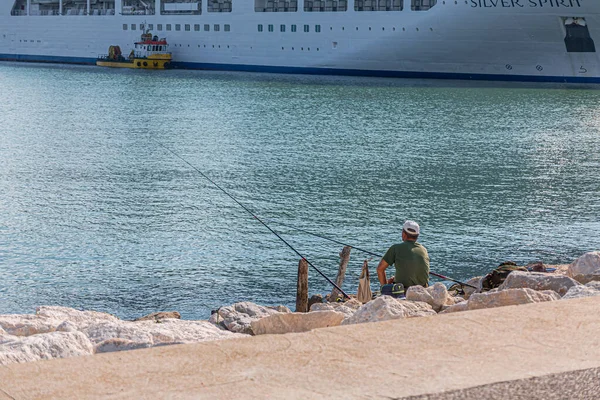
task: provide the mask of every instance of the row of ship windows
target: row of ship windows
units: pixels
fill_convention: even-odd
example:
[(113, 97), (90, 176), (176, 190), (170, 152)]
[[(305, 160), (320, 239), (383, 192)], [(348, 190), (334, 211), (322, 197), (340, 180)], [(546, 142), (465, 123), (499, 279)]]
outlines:
[[(153, 32), (154, 28), (154, 24), (139, 24), (139, 30), (143, 31), (147, 29)], [(123, 24), (123, 30), (125, 31), (129, 29), (134, 31), (138, 28), (136, 24)], [(267, 32), (274, 32), (275, 28), (273, 24), (267, 24)], [(183, 26), (185, 31), (192, 31), (192, 24), (184, 24)], [(230, 24), (223, 24), (223, 31), (230, 32), (231, 28)], [(213, 24), (213, 31), (218, 32), (221, 30), (220, 24)], [(201, 31), (201, 25), (199, 24), (193, 24), (193, 31)], [(203, 30), (207, 32), (211, 30), (210, 24), (203, 24)], [(282, 23), (279, 27), (279, 32), (286, 32), (286, 25)], [(290, 32), (297, 32), (297, 25), (293, 23), (290, 27)], [(310, 25), (307, 24), (303, 25), (303, 32), (310, 32)], [(314, 25), (314, 32), (319, 33), (321, 32), (321, 25)], [(257, 27), (258, 32), (264, 32), (264, 24), (258, 24)], [(163, 24), (156, 24), (157, 31), (163, 31)], [(166, 31), (172, 31), (172, 24), (165, 24)], [(175, 24), (175, 31), (181, 31), (181, 24)], [(371, 31), (373, 27), (369, 27), (368, 30)], [(382, 27), (382, 31), (385, 31), (385, 27)], [(396, 31), (395, 26), (391, 30)], [(433, 28), (429, 28), (430, 31), (433, 31)], [(345, 30), (345, 26), (340, 29)], [(360, 27), (356, 27), (357, 32)], [(401, 29), (405, 32), (405, 27)], [(415, 29), (419, 32), (419, 27)], [(333, 30), (332, 26), (329, 30)]]
[[(274, 25), (270, 23), (267, 27), (268, 32), (274, 32)], [(293, 24), (290, 27), (290, 31), (293, 32), (297, 32), (297, 25)], [(314, 32), (318, 32), (317, 33), (321, 32), (321, 25), (315, 25)], [(305, 25), (303, 26), (304, 32), (310, 32), (310, 25)], [(286, 32), (286, 25), (282, 24), (281, 26), (280, 24), (280, 32)], [(258, 32), (263, 32), (263, 25), (259, 23), (258, 28)]]
[[(143, 31), (146, 29), (153, 31), (154, 29), (154, 24), (139, 24), (139, 30)], [(135, 31), (137, 26), (136, 24), (123, 24), (123, 30), (128, 30), (129, 28), (133, 31)], [(230, 32), (231, 28), (229, 24), (223, 24), (223, 31)], [(191, 24), (184, 24), (184, 31), (191, 31)], [(200, 31), (201, 24), (193, 24), (194, 31)], [(214, 24), (213, 29), (216, 32), (221, 30), (219, 24)], [(163, 24), (156, 24), (157, 31), (163, 31)], [(172, 24), (165, 24), (166, 31), (172, 31)], [(210, 31), (210, 24), (204, 24), (203, 29), (205, 31)], [(175, 24), (175, 31), (181, 31), (181, 24)]]
[[(273, 32), (275, 31), (273, 23), (266, 26), (268, 32)], [(289, 27), (291, 32), (297, 32), (297, 25), (293, 24)], [(321, 32), (321, 25), (315, 25), (314, 32), (318, 33)], [(263, 24), (259, 24), (257, 27), (258, 32), (263, 32), (264, 28)], [(286, 25), (281, 24), (279, 30), (281, 32), (286, 32)], [(304, 32), (310, 32), (310, 25), (304, 25), (303, 28)], [(368, 27), (368, 31), (372, 31), (372, 27)], [(396, 31), (396, 27), (392, 27), (392, 31)], [(385, 32), (385, 27), (382, 27), (381, 30)], [(406, 31), (406, 29), (402, 27), (402, 31)], [(433, 28), (429, 28), (430, 31), (433, 31)], [(340, 29), (345, 30), (345, 26)], [(359, 27), (354, 28), (358, 31)], [(330, 30), (333, 30), (333, 27), (330, 27)], [(419, 31), (419, 28), (416, 28), (416, 31)]]

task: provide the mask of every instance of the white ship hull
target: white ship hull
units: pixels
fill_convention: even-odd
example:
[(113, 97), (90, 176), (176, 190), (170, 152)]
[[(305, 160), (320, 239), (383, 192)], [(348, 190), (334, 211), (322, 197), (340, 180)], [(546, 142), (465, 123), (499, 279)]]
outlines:
[[(412, 11), (406, 0), (402, 11), (391, 12), (379, 11), (359, 12), (354, 10), (354, 2), (350, 1), (346, 12), (304, 12), (301, 1), (296, 12), (255, 12), (253, 1), (234, 0), (231, 12), (206, 13), (206, 3), (202, 15), (119, 15), (18, 15), (11, 15), (13, 0), (1, 0), (0, 13), (0, 60), (35, 61), (93, 64), (98, 55), (106, 52), (109, 45), (120, 45), (125, 55), (139, 37), (139, 24), (154, 25), (153, 33), (166, 37), (171, 47), (175, 67), (204, 69), (404, 77), (586, 83), (600, 83), (600, 57), (596, 51), (571, 51), (566, 44), (566, 20), (575, 17), (584, 20), (590, 40), (600, 49), (600, 0), (441, 0), (428, 11)], [(186, 25), (192, 27), (210, 25), (210, 31), (184, 30)], [(172, 24), (172, 31), (156, 32), (157, 25)], [(117, 0), (115, 8), (121, 10), (121, 1)], [(297, 26), (297, 32), (291, 32), (292, 24)], [(220, 31), (214, 31), (214, 25), (219, 25)], [(131, 24), (136, 25), (136, 31), (131, 30)], [(222, 29), (229, 24), (229, 32)], [(307, 24), (309, 32), (302, 31)], [(179, 24), (182, 30), (173, 29)], [(286, 31), (280, 32), (282, 24)], [(315, 31), (318, 24), (321, 32)]]

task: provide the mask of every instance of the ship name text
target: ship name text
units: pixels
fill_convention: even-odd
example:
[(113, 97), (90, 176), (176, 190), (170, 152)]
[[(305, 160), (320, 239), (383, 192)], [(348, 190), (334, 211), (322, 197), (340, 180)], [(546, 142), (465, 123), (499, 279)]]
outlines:
[(553, 8), (576, 8), (581, 7), (581, 0), (470, 0), (472, 8), (522, 8), (526, 7), (531, 8), (539, 7), (546, 8), (552, 7)]

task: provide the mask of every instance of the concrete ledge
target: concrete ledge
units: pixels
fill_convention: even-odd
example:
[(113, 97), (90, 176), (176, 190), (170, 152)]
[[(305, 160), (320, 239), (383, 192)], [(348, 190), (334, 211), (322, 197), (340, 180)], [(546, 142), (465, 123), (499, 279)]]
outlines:
[(0, 367), (0, 398), (252, 398), (397, 398), (428, 395), (451, 396), (450, 392), (499, 383), (600, 367), (600, 297), (587, 298), (480, 310), (461, 313), (322, 329), (299, 334), (273, 335), (189, 345), (182, 345)]

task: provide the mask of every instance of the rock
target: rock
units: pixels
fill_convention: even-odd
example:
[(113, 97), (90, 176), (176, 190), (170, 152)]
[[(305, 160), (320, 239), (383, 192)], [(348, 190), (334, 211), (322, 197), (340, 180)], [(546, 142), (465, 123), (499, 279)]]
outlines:
[(34, 315), (23, 315), (11, 314), (9, 315), (0, 315), (0, 326), (7, 334), (17, 336), (29, 336), (39, 334), (54, 332), (63, 320), (52, 319), (54, 318), (41, 317)]
[(432, 306), (433, 309), (437, 312), (450, 306), (455, 304), (455, 301), (453, 297), (449, 295), (445, 285), (441, 283), (437, 283), (432, 286), (424, 289), (422, 286), (413, 286), (408, 289), (406, 295), (406, 299), (412, 301), (419, 301), (424, 302)]
[(570, 277), (581, 283), (585, 284), (591, 281), (600, 281), (600, 251), (596, 251), (594, 252), (590, 252), (583, 255), (569, 265), (567, 274)]
[(316, 311), (335, 311), (344, 314), (345, 318), (351, 317), (362, 305), (362, 303), (356, 299), (353, 298), (345, 302), (323, 303), (318, 303), (313, 305), (310, 310), (311, 312)]
[(318, 304), (323, 303), (323, 297), (321, 294), (312, 295), (308, 302), (308, 308), (310, 311), (313, 304)]
[(159, 323), (151, 320), (135, 322), (120, 321), (116, 322), (103, 321), (86, 327), (83, 331), (90, 339), (96, 345), (108, 340), (115, 339), (125, 340), (132, 343), (143, 344), (148, 347), (165, 344), (180, 343), (194, 343), (206, 341), (226, 339), (245, 336), (221, 330), (213, 324), (207, 321), (192, 321), (172, 319), (167, 319)]
[(181, 316), (179, 312), (175, 311), (170, 311), (172, 312), (158, 312), (152, 313), (142, 317), (135, 319), (134, 322), (145, 321), (149, 320), (157, 322), (161, 321), (165, 319), (181, 319)]
[(212, 314), (209, 320), (213, 324), (218, 325), (232, 332), (248, 334), (252, 334), (251, 322), (272, 315), (280, 313), (286, 313), (290, 311), (285, 306), (278, 309), (262, 306), (249, 302), (240, 302), (230, 306), (222, 307)]
[(413, 301), (418, 301), (427, 303), (431, 305), (435, 302), (430, 292), (426, 290), (423, 286), (418, 285), (416, 286), (411, 286), (406, 292), (406, 300)]
[(468, 308), (468, 301), (464, 301), (451, 306), (450, 306), (439, 313), (441, 314), (457, 312), (466, 311)]
[(468, 284), (476, 287), (477, 288), (473, 288), (469, 286), (464, 286), (464, 298), (468, 300), (470, 296), (475, 293), (480, 293), (482, 288), (482, 281), (484, 277), (480, 276), (481, 277), (476, 277), (472, 278), (466, 282)]
[(134, 342), (129, 340), (123, 339), (116, 338), (112, 339), (108, 339), (99, 343), (94, 349), (94, 353), (103, 353), (121, 351), (138, 349), (151, 347), (153, 345), (148, 342)]
[(258, 320), (252, 321), (251, 328), (255, 335), (270, 334), (279, 334), (303, 332), (318, 328), (322, 328), (335, 326), (339, 326), (344, 319), (344, 314), (333, 311), (316, 311), (307, 313), (285, 313), (275, 314)]
[(13, 336), (11, 341), (4, 338), (0, 346), (0, 365), (4, 365), (17, 362), (28, 362), (42, 360), (87, 355), (93, 354), (93, 345), (85, 335), (79, 332), (50, 332), (52, 333), (40, 334), (24, 337), (19, 337)]
[(552, 290), (564, 296), (571, 287), (579, 285), (579, 283), (573, 279), (566, 276), (550, 274), (538, 272), (529, 272), (515, 271), (509, 274), (503, 283), (498, 289), (500, 290), (522, 288), (527, 288), (539, 291), (544, 290)]
[(563, 296), (563, 299), (568, 299), (597, 296), (600, 296), (600, 281), (592, 281), (584, 285), (574, 286), (570, 288), (568, 292)]
[(68, 321), (65, 321), (59, 325), (56, 329), (56, 331), (67, 332), (74, 332), (78, 331), (78, 328), (72, 323)]
[(491, 291), (483, 293), (476, 293), (471, 296), (468, 301), (468, 310), (472, 310), (486, 308), (492, 308), (505, 306), (548, 301), (559, 300), (560, 296), (556, 292), (549, 290), (541, 291), (537, 291), (527, 288), (523, 288), (521, 289), (508, 289), (500, 291)]
[(401, 300), (388, 296), (381, 296), (365, 304), (355, 312), (353, 316), (343, 321), (343, 325), (371, 322), (375, 322), (401, 318), (427, 316), (437, 314), (430, 305), (424, 302), (420, 302)]
[(536, 262), (531, 262), (526, 265), (526, 267), (529, 271), (538, 272), (547, 272), (547, 268), (543, 263), (542, 261), (534, 261)]
[(103, 321), (115, 322), (120, 320), (120, 319), (110, 314), (101, 312), (91, 311), (81, 311), (66, 307), (52, 306), (42, 306), (36, 308), (36, 316), (43, 317), (60, 321), (61, 323), (64, 321), (69, 321), (80, 329), (81, 329), (90, 324), (94, 324)]

